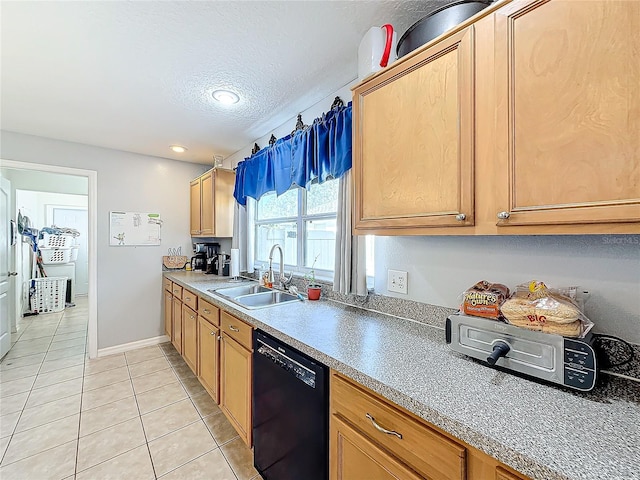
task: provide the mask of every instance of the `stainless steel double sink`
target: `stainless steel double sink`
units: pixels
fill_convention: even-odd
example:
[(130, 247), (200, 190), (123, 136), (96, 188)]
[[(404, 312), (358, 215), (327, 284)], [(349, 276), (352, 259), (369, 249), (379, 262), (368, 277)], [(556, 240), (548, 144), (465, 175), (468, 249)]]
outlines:
[(292, 302), (299, 301), (298, 297), (282, 291), (270, 289), (257, 284), (255, 285), (245, 285), (234, 287), (215, 289), (209, 289), (208, 291), (247, 309), (258, 309)]

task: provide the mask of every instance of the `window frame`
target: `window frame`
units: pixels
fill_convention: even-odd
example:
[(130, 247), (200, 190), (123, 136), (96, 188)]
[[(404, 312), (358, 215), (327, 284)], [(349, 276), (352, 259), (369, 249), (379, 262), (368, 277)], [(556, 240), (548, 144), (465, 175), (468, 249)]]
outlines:
[[(257, 230), (260, 225), (266, 225), (284, 223), (296, 223), (297, 246), (296, 259), (298, 265), (284, 264), (284, 270), (290, 269), (295, 276), (302, 277), (308, 275), (313, 268), (305, 266), (306, 242), (306, 225), (308, 221), (321, 220), (329, 220), (333, 219), (337, 221), (337, 211), (332, 213), (312, 214), (307, 214), (307, 189), (297, 186), (291, 188), (296, 188), (298, 196), (298, 206), (296, 216), (272, 218), (262, 220), (258, 220), (259, 200), (255, 202), (255, 210), (252, 216), (252, 223), (251, 228), (253, 229), (255, 241), (253, 246), (255, 263), (264, 270), (268, 269), (269, 260), (258, 259), (258, 251)], [(315, 279), (326, 282), (333, 282), (334, 274), (334, 270), (322, 269), (315, 267)], [(272, 263), (273, 270), (280, 269), (279, 256), (275, 256)], [(332, 179), (326, 181), (340, 181), (337, 179)]]

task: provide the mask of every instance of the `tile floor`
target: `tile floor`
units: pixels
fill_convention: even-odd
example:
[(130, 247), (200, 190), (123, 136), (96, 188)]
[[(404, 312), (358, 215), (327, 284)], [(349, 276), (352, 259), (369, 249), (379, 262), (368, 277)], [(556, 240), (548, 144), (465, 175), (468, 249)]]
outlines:
[(17, 334), (12, 337), (13, 346), (0, 364), (0, 479), (5, 480), (98, 480), (103, 479), (162, 480), (245, 480), (260, 479), (252, 464), (252, 454), (171, 344), (143, 348), (90, 361), (85, 353), (88, 312), (85, 301), (80, 300), (76, 306), (59, 313), (26, 317), (19, 322)]

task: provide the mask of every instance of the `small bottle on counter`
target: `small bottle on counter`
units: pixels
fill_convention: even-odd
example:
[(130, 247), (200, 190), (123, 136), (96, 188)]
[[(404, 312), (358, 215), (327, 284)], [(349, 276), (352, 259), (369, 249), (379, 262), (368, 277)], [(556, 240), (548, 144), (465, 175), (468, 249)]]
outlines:
[(190, 262), (187, 262), (185, 265), (185, 270), (188, 271), (192, 271), (192, 267)]

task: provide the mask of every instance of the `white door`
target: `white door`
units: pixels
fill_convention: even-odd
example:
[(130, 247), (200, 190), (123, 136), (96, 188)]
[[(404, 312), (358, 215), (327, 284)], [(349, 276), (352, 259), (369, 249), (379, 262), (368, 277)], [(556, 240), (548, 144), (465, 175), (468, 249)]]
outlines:
[(13, 286), (13, 274), (10, 270), (9, 257), (10, 259), (10, 221), (11, 217), (10, 213), (11, 203), (10, 193), (11, 191), (10, 182), (4, 178), (0, 178), (0, 358), (4, 357), (11, 347), (10, 316), (10, 300), (14, 297)]
[(80, 246), (76, 263), (76, 273), (75, 284), (76, 286), (75, 295), (84, 295), (88, 294), (88, 214), (86, 209), (53, 207), (52, 216), (52, 223), (59, 227), (70, 228), (78, 230), (81, 234), (75, 239)]

